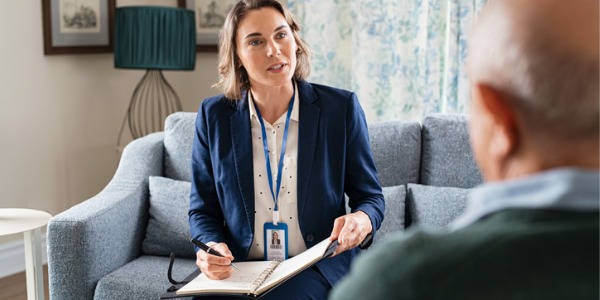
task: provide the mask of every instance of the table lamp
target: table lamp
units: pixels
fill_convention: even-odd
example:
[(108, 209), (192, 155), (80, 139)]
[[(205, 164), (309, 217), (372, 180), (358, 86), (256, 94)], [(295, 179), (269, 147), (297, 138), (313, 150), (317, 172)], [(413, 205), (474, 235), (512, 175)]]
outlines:
[(164, 119), (171, 113), (182, 110), (181, 102), (176, 92), (163, 76), (162, 70), (191, 70), (195, 69), (196, 46), (195, 17), (193, 11), (174, 7), (144, 6), (118, 7), (115, 12), (115, 19), (114, 62), (115, 68), (136, 69), (147, 69), (145, 74), (134, 89), (129, 106), (119, 133), (117, 144), (119, 146), (123, 128), (127, 119), (131, 134), (134, 139), (141, 137), (150, 133), (163, 130)]

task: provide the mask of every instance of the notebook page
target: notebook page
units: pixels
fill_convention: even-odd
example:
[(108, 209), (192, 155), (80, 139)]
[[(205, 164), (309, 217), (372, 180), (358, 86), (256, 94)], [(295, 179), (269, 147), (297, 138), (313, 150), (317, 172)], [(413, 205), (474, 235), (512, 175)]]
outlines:
[(257, 277), (270, 265), (271, 261), (252, 261), (250, 262), (236, 262), (235, 264), (238, 269), (234, 269), (231, 277), (221, 280), (215, 280), (209, 279), (206, 275), (202, 273), (186, 285), (177, 291), (177, 295), (195, 294), (199, 294), (203, 292), (208, 293), (249, 293), (252, 285)]
[(322, 258), (331, 242), (328, 238), (318, 244), (303, 252), (291, 258), (281, 262), (279, 265), (261, 286), (257, 291), (258, 295), (286, 278), (302, 271), (308, 266)]

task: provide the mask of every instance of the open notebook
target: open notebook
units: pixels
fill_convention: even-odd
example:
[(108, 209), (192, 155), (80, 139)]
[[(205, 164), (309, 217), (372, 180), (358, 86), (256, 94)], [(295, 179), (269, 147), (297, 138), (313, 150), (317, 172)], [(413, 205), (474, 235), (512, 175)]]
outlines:
[(242, 294), (257, 297), (279, 284), (299, 273), (303, 270), (311, 266), (323, 258), (330, 256), (337, 246), (337, 241), (332, 241), (326, 239), (300, 254), (284, 261), (262, 261), (240, 262), (235, 263), (238, 269), (234, 269), (231, 277), (223, 280), (212, 280), (208, 278), (203, 274), (199, 275), (176, 292), (177, 295), (188, 295), (219, 294), (228, 295)]

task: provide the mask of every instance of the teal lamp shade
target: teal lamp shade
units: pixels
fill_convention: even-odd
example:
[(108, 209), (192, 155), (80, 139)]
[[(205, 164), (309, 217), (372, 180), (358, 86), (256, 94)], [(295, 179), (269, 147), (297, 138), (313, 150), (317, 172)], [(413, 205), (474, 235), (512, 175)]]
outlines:
[(193, 70), (195, 66), (196, 50), (195, 16), (193, 11), (174, 7), (144, 6), (117, 7), (115, 15), (114, 63), (116, 68), (142, 69), (179, 70)]
[(114, 64), (116, 68), (135, 69), (147, 69), (145, 74), (134, 89), (126, 116), (118, 136), (117, 145), (118, 148), (125, 123), (127, 119), (132, 137), (137, 138), (164, 129), (164, 121), (167, 116), (183, 109), (179, 97), (174, 89), (164, 77), (162, 70), (191, 70), (195, 69), (196, 49), (195, 17), (193, 11), (174, 7), (160, 7), (132, 6), (116, 8), (115, 17)]

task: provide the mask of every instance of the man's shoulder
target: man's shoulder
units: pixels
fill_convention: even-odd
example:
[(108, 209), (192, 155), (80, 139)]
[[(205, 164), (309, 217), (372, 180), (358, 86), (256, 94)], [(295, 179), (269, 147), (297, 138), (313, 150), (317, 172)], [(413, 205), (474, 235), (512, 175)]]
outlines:
[(469, 240), (461, 233), (436, 232), (418, 229), (409, 229), (409, 230), (389, 236), (375, 244), (356, 259), (352, 266), (351, 273), (338, 285), (334, 291), (332, 299), (359, 299), (363, 298), (376, 299), (404, 298), (411, 299), (428, 298), (431, 293), (430, 287), (433, 282), (439, 282), (439, 276), (456, 267), (464, 257), (471, 255), (475, 250), (471, 250), (472, 247), (466, 247), (465, 243), (477, 244), (474, 239)]
[[(455, 261), (459, 261), (467, 257), (485, 247), (489, 241), (504, 235), (499, 231), (477, 224), (457, 231), (443, 231), (422, 229), (420, 228), (410, 229), (403, 233), (392, 236), (384, 240), (374, 248), (371, 257), (383, 257), (388, 261), (381, 264), (386, 265), (399, 257), (403, 257), (402, 267), (406, 269), (407, 274), (434, 267), (439, 268), (452, 265)], [(396, 253), (392, 256), (386, 255), (385, 253)], [(381, 252), (378, 256), (377, 252)]]
[[(594, 270), (585, 265), (598, 265), (598, 234), (597, 216), (584, 214), (572, 215), (559, 212), (550, 212), (530, 210), (515, 210), (493, 214), (471, 225), (455, 231), (430, 231), (416, 228), (390, 236), (376, 244), (357, 259), (348, 278), (341, 283), (335, 294), (344, 296), (336, 299), (359, 299), (349, 295), (356, 294), (379, 298), (393, 297), (424, 298), (435, 295), (443, 295), (467, 293), (472, 290), (491, 291), (499, 288), (491, 283), (502, 284), (516, 284), (532, 276), (565, 282), (558, 269), (568, 269), (570, 274), (579, 274), (578, 278), (593, 277)], [(550, 265), (554, 268), (541, 275), (539, 269)], [(369, 289), (380, 282), (386, 282), (378, 289)], [(522, 287), (536, 291), (538, 287)], [(430, 288), (434, 282), (437, 289)], [(569, 260), (568, 264), (557, 263)], [(578, 259), (571, 259), (575, 255)]]

